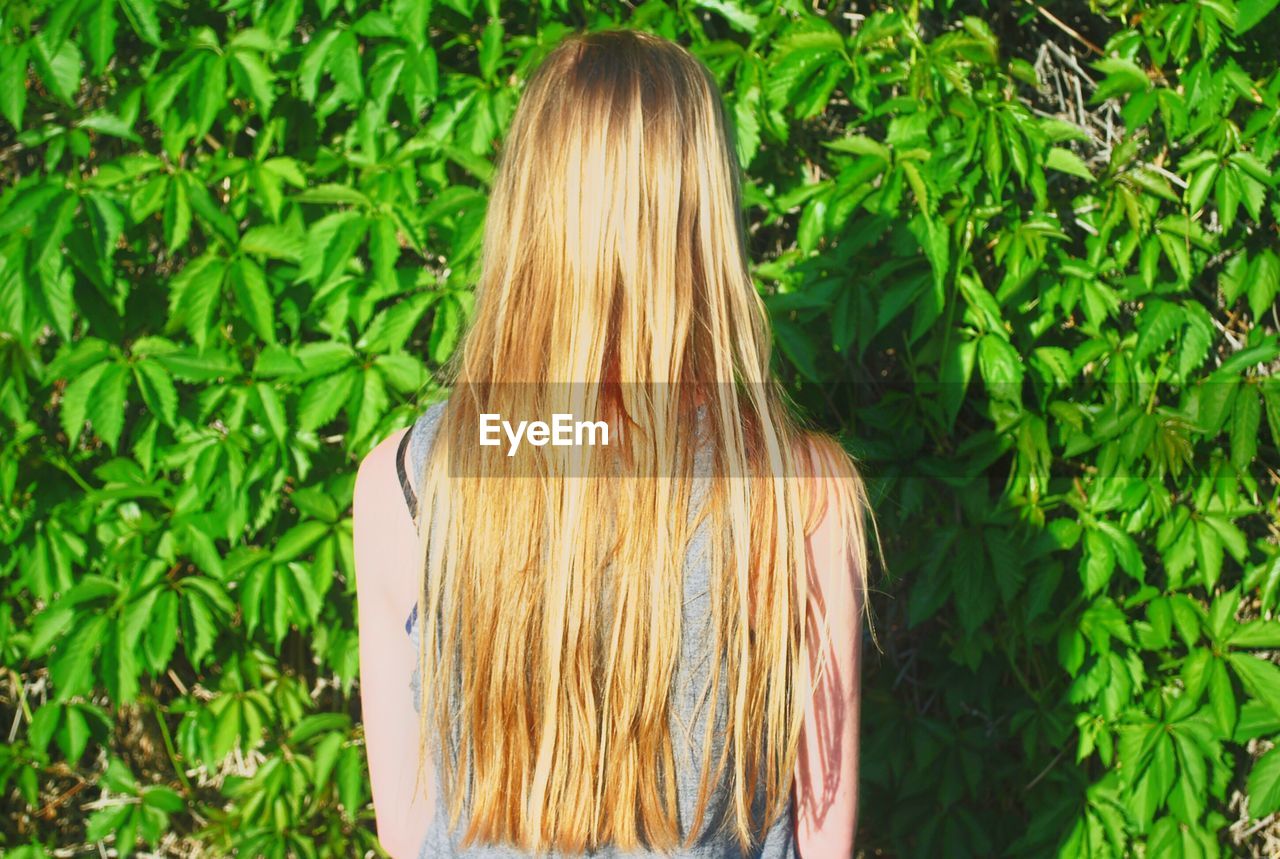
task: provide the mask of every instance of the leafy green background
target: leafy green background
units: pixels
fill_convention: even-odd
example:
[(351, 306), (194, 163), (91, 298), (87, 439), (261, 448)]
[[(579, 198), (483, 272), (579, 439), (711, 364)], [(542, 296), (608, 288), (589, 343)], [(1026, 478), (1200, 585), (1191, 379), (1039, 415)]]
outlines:
[(881, 652), (866, 650), (860, 849), (879, 856), (1278, 855), (1280, 796), (1280, 512), (1280, 329), (1275, 164), (1280, 142), (1277, 0), (828, 3), (709, 0), (604, 4), (397, 0), (58, 0), (17, 0), (0, 11), (0, 730), (0, 848), (11, 857), (90, 842), (173, 855), (354, 855), (374, 846), (359, 714), (350, 507), (355, 466), (372, 445), (442, 393), (432, 379), (467, 320), (493, 157), (528, 71), (568, 29), (628, 23), (688, 44), (722, 80), (745, 165), (754, 271), (776, 325), (781, 373), (813, 420), (841, 433), (872, 479), (887, 564), (874, 597)]

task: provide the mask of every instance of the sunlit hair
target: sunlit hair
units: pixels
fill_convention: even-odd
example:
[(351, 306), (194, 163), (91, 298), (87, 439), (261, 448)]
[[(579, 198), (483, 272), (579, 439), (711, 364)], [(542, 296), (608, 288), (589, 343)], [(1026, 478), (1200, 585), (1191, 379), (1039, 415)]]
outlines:
[[(452, 390), (422, 481), (423, 750), (433, 735), (452, 827), (468, 812), (464, 843), (506, 842), (527, 850), (578, 853), (609, 843), (625, 849), (671, 850), (701, 835), (712, 784), (727, 782), (731, 807), (727, 824), (743, 846), (756, 842), (788, 804), (805, 704), (812, 684), (811, 637), (823, 628), (820, 608), (810, 602), (804, 535), (812, 531), (828, 503), (837, 503), (851, 571), (865, 585), (864, 491), (847, 455), (830, 438), (803, 431), (788, 414), (770, 371), (771, 335), (765, 310), (748, 273), (738, 167), (713, 75), (687, 49), (639, 31), (573, 34), (551, 52), (527, 81), (503, 147), (490, 197), (473, 322), (450, 369)], [(705, 701), (727, 712), (722, 754), (712, 761), (709, 718), (696, 820), (679, 820), (670, 722), (681, 635), (685, 549), (703, 515), (712, 520), (711, 627), (717, 655)], [(598, 448), (537, 448), (541, 476), (495, 479), (474, 439), (482, 412), (619, 416), (627, 431), (622, 444)], [(705, 505), (691, 512), (695, 439), (690, 420), (700, 408), (714, 459)], [(826, 471), (826, 493), (801, 476)]]

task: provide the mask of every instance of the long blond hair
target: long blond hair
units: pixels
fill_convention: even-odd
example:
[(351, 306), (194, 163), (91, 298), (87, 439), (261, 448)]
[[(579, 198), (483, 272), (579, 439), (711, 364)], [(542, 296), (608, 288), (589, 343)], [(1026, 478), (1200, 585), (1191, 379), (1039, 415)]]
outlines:
[[(862, 483), (839, 445), (796, 425), (771, 374), (769, 321), (748, 272), (738, 169), (719, 92), (708, 69), (683, 47), (643, 32), (614, 30), (571, 35), (549, 54), (527, 81), (502, 151), (489, 202), (474, 318), (450, 370), (454, 386), (423, 474), (419, 526), (422, 542), (422, 760), (433, 736), (452, 827), (468, 812), (464, 843), (506, 842), (530, 851), (582, 852), (604, 844), (665, 850), (698, 838), (712, 783), (729, 781), (732, 830), (745, 848), (786, 809), (811, 675), (806, 625), (822, 627), (809, 598), (804, 539), (824, 511), (802, 477), (828, 466), (841, 516), (853, 575), (866, 576)], [(707, 735), (696, 819), (679, 822), (670, 718), (681, 638), (683, 557), (691, 535), (706, 516), (712, 522), (711, 620), (716, 655), (707, 696), (726, 713), (723, 753), (713, 762)], [(619, 415), (626, 437), (610, 448), (533, 449), (534, 472), (501, 480), (500, 465), (474, 444), (479, 414)], [(713, 473), (702, 509), (691, 511), (695, 446), (690, 422), (697, 415), (713, 454)]]

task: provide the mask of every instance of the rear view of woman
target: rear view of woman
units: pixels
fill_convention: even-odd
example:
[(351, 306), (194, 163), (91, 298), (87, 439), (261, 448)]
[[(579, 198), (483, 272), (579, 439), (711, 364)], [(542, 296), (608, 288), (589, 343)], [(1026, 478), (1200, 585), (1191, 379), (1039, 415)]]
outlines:
[[(675, 43), (638, 32), (618, 30), (571, 36), (551, 52), (527, 82), (502, 151), (489, 202), (474, 318), (450, 371), (451, 396), (376, 447), (361, 463), (354, 492), (363, 714), (379, 837), (391, 856), (535, 856), (850, 857), (856, 816), (859, 653), (866, 563), (863, 485), (838, 444), (794, 422), (770, 373), (771, 330), (747, 269), (738, 168), (719, 91), (707, 68)], [(549, 439), (529, 427), (566, 414), (604, 431)]]

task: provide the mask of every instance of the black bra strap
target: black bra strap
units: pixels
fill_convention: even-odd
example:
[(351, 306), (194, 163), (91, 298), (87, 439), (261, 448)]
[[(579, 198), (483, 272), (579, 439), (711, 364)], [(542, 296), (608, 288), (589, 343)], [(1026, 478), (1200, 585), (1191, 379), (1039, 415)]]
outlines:
[(397, 473), (411, 517), (416, 517), (418, 501), (417, 496), (408, 477), (406, 465), (406, 459), (409, 443), (414, 430), (412, 426), (403, 435), (398, 447), (396, 455), (396, 465)]

